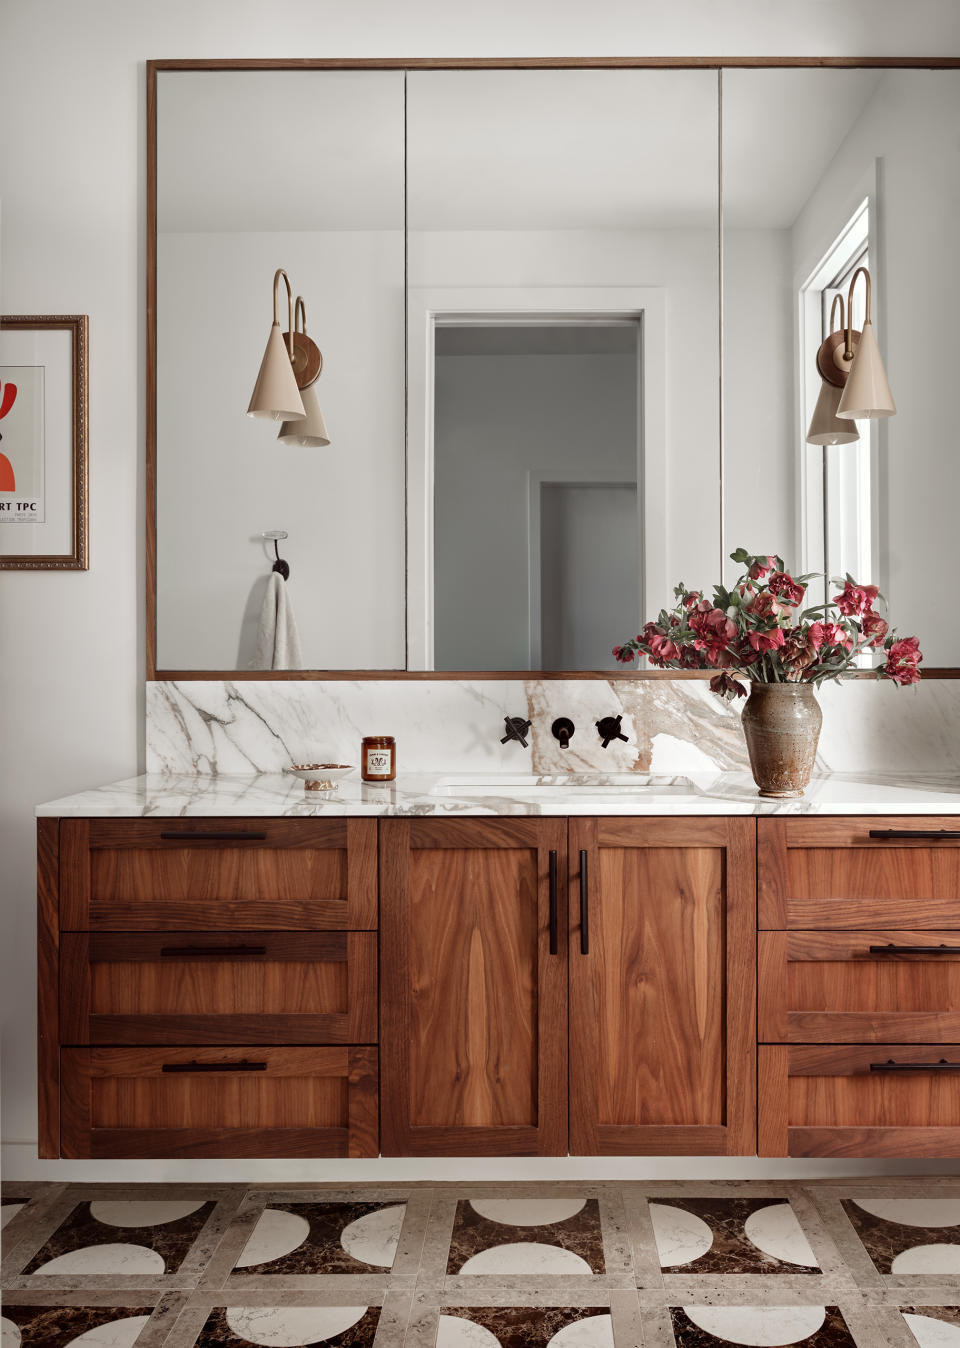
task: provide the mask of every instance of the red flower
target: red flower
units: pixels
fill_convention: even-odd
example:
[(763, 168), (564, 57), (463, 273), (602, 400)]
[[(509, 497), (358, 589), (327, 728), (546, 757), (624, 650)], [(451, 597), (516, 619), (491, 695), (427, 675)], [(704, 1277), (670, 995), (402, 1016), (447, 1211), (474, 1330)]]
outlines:
[(740, 697), (746, 696), (746, 690), (740, 682), (727, 673), (723, 672), (712, 677), (709, 682), (710, 690), (728, 700)]
[(899, 685), (907, 685), (917, 683), (921, 676), (918, 666), (923, 657), (919, 647), (918, 637), (901, 638), (888, 648), (886, 664), (882, 668), (882, 673)]
[(783, 647), (785, 640), (784, 630), (778, 626), (771, 629), (748, 632), (748, 639), (751, 646), (758, 652), (771, 651)]
[(657, 659), (664, 662), (677, 659), (681, 653), (679, 647), (668, 636), (659, 634), (651, 637), (649, 643), (651, 650), (651, 655)]
[(617, 661), (623, 663), (629, 663), (633, 661), (634, 657), (634, 652), (628, 648), (617, 645), (612, 649), (612, 653)]
[(888, 631), (888, 623), (872, 609), (868, 609), (861, 617), (861, 626), (863, 635), (872, 647), (878, 647), (882, 645)]
[(805, 591), (804, 587), (796, 582), (786, 572), (774, 572), (768, 583), (769, 590), (779, 602), (781, 608), (786, 607), (794, 607), (802, 602)]
[(772, 616), (778, 607), (775, 597), (770, 590), (762, 590), (754, 597), (746, 607), (752, 617), (761, 618)]
[(810, 625), (807, 634), (807, 641), (814, 651), (819, 651), (826, 638), (824, 622), (817, 621)]
[(848, 617), (853, 616), (859, 616), (871, 608), (878, 594), (878, 586), (861, 586), (846, 580), (843, 592), (836, 597), (836, 604), (841, 614)]
[(686, 595), (683, 600), (683, 607), (690, 608), (699, 602), (701, 598), (700, 592), (693, 591)]
[(849, 634), (844, 626), (836, 623), (828, 622), (823, 625), (823, 640), (826, 645), (841, 647), (848, 651), (852, 650), (855, 643), (854, 637)]
[(762, 579), (775, 567), (777, 559), (775, 556), (769, 556), (762, 557), (757, 557), (747, 572), (751, 579)]

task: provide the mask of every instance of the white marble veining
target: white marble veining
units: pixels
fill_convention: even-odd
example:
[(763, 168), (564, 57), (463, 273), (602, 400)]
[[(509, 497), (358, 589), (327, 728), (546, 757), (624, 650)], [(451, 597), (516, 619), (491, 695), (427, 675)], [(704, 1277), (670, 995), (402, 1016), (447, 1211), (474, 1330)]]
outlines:
[(331, 792), (305, 792), (299, 779), (284, 774), (216, 775), (148, 774), (38, 805), (37, 815), (59, 817), (287, 816), (291, 817), (521, 815), (533, 816), (608, 815), (805, 815), (809, 814), (960, 815), (960, 773), (928, 774), (827, 773), (813, 778), (803, 798), (784, 800), (761, 799), (748, 772), (715, 772), (659, 779), (646, 786), (642, 777), (633, 791), (618, 784), (609, 793), (602, 791), (603, 776), (596, 774), (570, 778), (542, 777), (542, 792), (526, 786), (512, 793), (508, 776), (495, 795), (490, 792), (496, 777), (473, 796), (467, 786), (457, 795), (447, 794), (446, 775), (401, 773), (395, 782), (382, 785), (362, 782), (356, 773)]
[[(701, 679), (625, 679), (492, 680), (339, 680), (150, 682), (146, 685), (147, 772), (248, 774), (280, 772), (290, 762), (333, 761), (357, 763), (362, 735), (386, 733), (397, 737), (399, 766), (407, 772), (515, 771), (530, 772), (626, 771), (694, 773), (746, 770), (748, 763), (737, 707), (721, 701)], [(818, 758), (819, 772), (928, 772), (960, 774), (960, 680), (929, 680), (907, 690), (865, 679), (824, 686), (819, 695), (824, 718)], [(500, 743), (506, 714), (532, 720), (528, 747)], [(594, 722), (619, 713), (627, 739), (602, 748)], [(554, 718), (570, 716), (577, 728), (567, 751), (549, 733)]]

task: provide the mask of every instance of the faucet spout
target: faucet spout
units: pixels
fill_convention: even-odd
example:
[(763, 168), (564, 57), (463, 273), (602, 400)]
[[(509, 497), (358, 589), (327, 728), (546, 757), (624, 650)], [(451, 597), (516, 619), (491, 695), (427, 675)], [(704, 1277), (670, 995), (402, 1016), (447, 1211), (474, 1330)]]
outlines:
[(568, 748), (570, 740), (575, 732), (575, 728), (573, 722), (568, 718), (562, 717), (556, 719), (553, 723), (551, 729), (553, 735), (558, 741), (561, 748), (564, 749)]

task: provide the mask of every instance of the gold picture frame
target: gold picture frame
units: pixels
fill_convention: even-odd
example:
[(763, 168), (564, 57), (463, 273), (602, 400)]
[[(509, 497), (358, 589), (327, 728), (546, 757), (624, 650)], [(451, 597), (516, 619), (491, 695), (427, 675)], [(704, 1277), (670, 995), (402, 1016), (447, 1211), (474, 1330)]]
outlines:
[[(3, 419), (17, 400), (4, 397), (4, 370), (18, 367), (41, 372), (32, 380), (29, 392), (42, 433), (33, 455), (40, 467), (32, 466), (35, 481), (39, 477), (41, 521), (5, 523), (0, 515), (0, 570), (88, 570), (89, 564), (88, 494), (88, 319), (87, 315), (0, 315), (0, 437), (4, 431)], [(0, 510), (37, 509), (37, 503), (24, 500), (31, 492), (17, 491), (10, 461), (5, 454), (0, 461)], [(29, 339), (31, 334), (51, 334), (59, 332), (69, 333), (69, 355), (52, 342), (45, 354), (43, 342)], [(37, 545), (33, 551), (13, 551), (21, 537), (10, 537), (18, 530), (30, 530), (29, 540)], [(64, 544), (56, 551), (47, 544), (45, 534), (50, 534), (50, 543)], [(47, 483), (48, 468), (61, 482)], [(62, 486), (69, 463), (70, 487)], [(54, 429), (48, 445), (46, 438), (48, 423)], [(0, 455), (5, 446), (0, 438)], [(8, 484), (4, 491), (4, 473)]]

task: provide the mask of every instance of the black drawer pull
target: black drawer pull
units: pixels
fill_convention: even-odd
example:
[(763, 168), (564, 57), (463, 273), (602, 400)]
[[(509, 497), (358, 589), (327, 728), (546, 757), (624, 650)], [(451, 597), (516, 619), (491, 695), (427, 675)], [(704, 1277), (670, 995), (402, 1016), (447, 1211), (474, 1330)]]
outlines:
[(556, 850), (550, 850), (549, 855), (549, 953), (555, 956), (558, 952), (558, 855)]
[(929, 955), (960, 954), (960, 946), (948, 946), (942, 942), (936, 946), (908, 945), (898, 945), (890, 943), (886, 945), (870, 945), (869, 950), (870, 954), (892, 955), (896, 954)]
[(201, 832), (161, 832), (160, 837), (162, 841), (172, 841), (186, 843), (255, 841), (265, 841), (267, 837), (266, 832), (239, 831)]
[(251, 945), (241, 944), (233, 946), (214, 946), (190, 945), (162, 947), (159, 954), (163, 957), (187, 957), (206, 956), (222, 958), (247, 957), (264, 956), (267, 952), (267, 947), (263, 945)]
[(869, 837), (876, 840), (893, 839), (929, 839), (933, 840), (952, 839), (960, 839), (960, 829), (919, 829), (915, 830), (907, 829), (878, 829), (869, 831)]
[(580, 946), (581, 954), (585, 955), (589, 954), (589, 904), (588, 881), (588, 851), (583, 849), (579, 852), (580, 874)]
[(960, 1062), (951, 1062), (943, 1058), (935, 1063), (901, 1063), (891, 1059), (884, 1063), (871, 1063), (870, 1072), (917, 1072), (960, 1071)]
[(239, 1062), (229, 1063), (201, 1063), (195, 1060), (185, 1063), (162, 1064), (162, 1073), (234, 1072), (258, 1072), (267, 1070), (267, 1062), (254, 1062), (244, 1059)]

